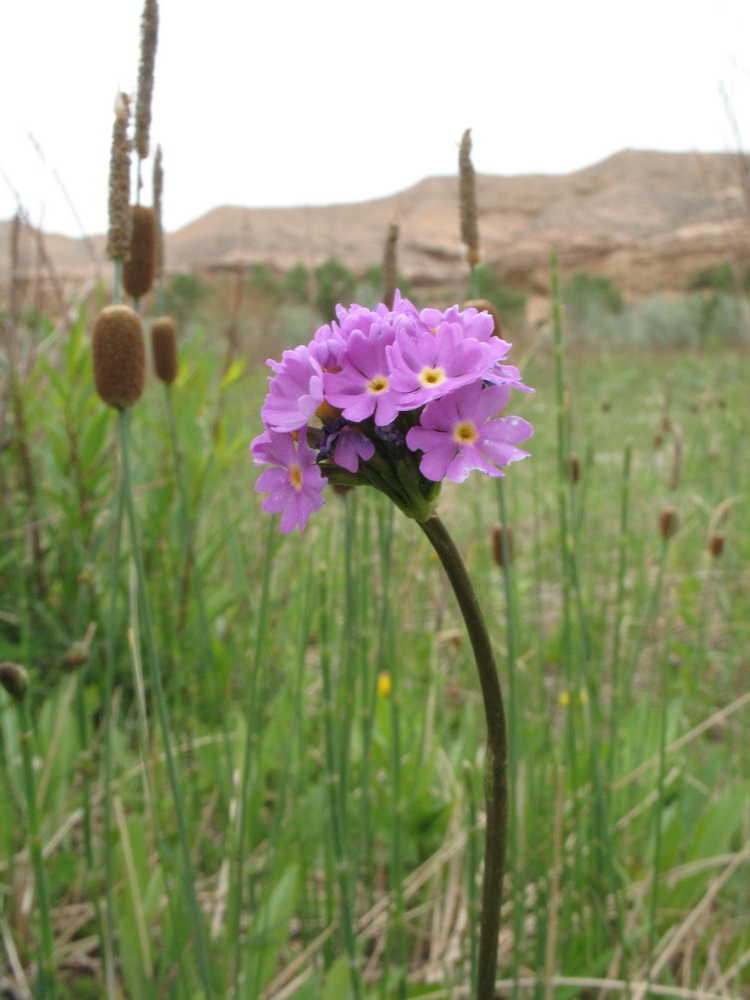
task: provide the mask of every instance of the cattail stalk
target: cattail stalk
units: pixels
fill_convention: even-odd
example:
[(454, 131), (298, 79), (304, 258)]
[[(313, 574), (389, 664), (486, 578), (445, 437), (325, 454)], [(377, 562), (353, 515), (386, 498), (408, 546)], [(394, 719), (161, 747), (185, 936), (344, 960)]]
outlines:
[(158, 313), (165, 312), (164, 269), (165, 252), (164, 245), (163, 214), (163, 196), (164, 178), (161, 146), (157, 146), (154, 161), (152, 183), (152, 197), (156, 231), (155, 250), (155, 274), (158, 292)]
[(397, 255), (399, 232), (399, 226), (396, 221), (392, 221), (389, 226), (384, 248), (382, 284), (382, 300), (388, 307), (392, 308), (398, 282)]
[(472, 281), (474, 270), (480, 261), (475, 174), (471, 158), (471, 130), (467, 129), (464, 133), (461, 141), (459, 153), (459, 203), (461, 234), (461, 239), (467, 249), (467, 259), (472, 272)]
[(164, 750), (168, 781), (174, 805), (182, 867), (182, 877), (186, 903), (192, 922), (202, 987), (206, 1000), (212, 1000), (213, 991), (202, 917), (196, 893), (194, 869), (187, 836), (187, 828), (182, 797), (164, 693), (161, 665), (156, 646), (146, 585), (146, 576), (140, 539), (140, 531), (135, 509), (130, 474), (129, 409), (119, 409), (122, 489), (132, 544), (131, 548), (136, 570), (137, 591), (146, 650), (146, 658), (150, 668), (151, 683)]
[(120, 92), (115, 98), (115, 117), (110, 155), (107, 256), (115, 262), (113, 298), (115, 303), (119, 302), (121, 269), (124, 261), (128, 259), (130, 253), (131, 231), (132, 226), (130, 208), (130, 168), (131, 144), (128, 134), (128, 126), (130, 114), (128, 96)]
[(135, 147), (138, 155), (140, 172), (140, 162), (149, 156), (149, 140), (151, 120), (151, 106), (154, 82), (154, 69), (158, 35), (159, 12), (157, 0), (145, 0), (141, 21), (141, 43), (135, 123)]

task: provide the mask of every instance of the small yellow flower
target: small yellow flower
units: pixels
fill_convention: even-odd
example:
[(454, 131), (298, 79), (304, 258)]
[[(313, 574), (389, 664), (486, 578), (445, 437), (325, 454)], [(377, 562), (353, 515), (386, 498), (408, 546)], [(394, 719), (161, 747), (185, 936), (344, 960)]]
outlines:
[(385, 672), (381, 672), (378, 676), (377, 681), (377, 691), (378, 697), (384, 698), (388, 696), (392, 687), (392, 681), (389, 673)]
[(563, 691), (559, 696), (558, 702), (561, 707), (567, 707), (570, 703), (570, 695), (568, 691)]

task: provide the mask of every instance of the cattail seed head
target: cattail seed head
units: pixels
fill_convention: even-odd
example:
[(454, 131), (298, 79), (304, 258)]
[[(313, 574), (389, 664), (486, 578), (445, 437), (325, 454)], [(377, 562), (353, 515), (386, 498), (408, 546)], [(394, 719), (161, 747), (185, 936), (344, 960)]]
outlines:
[(501, 568), (506, 564), (506, 554), (507, 556), (508, 564), (512, 563), (514, 554), (513, 541), (513, 530), (512, 526), (508, 526), (506, 531), (503, 530), (502, 526), (498, 525), (493, 528), (492, 539), (493, 557), (497, 566)]
[(130, 407), (141, 397), (144, 388), (146, 364), (144, 335), (141, 319), (133, 309), (124, 305), (112, 305), (101, 311), (95, 319), (93, 338), (93, 362), (96, 391), (106, 404), (118, 409)]
[(710, 555), (714, 558), (719, 558), (724, 551), (726, 536), (724, 532), (716, 531), (711, 534), (709, 541), (709, 549)]
[(678, 526), (677, 510), (673, 507), (668, 507), (663, 510), (660, 516), (659, 523), (659, 531), (661, 536), (665, 541), (673, 537), (677, 530)]
[(154, 82), (154, 68), (158, 34), (159, 13), (157, 0), (145, 0), (141, 21), (141, 43), (135, 125), (135, 146), (140, 159), (147, 159), (149, 152), (149, 137), (151, 121), (151, 105)]
[(399, 233), (399, 226), (396, 221), (392, 221), (389, 226), (384, 248), (383, 265), (383, 277), (382, 300), (388, 307), (392, 308), (396, 288), (398, 283), (397, 272), (397, 249)]
[(130, 252), (131, 233), (130, 192), (130, 164), (131, 144), (128, 135), (129, 107), (129, 97), (120, 91), (115, 98), (115, 114), (110, 159), (109, 183), (107, 256), (113, 260), (127, 260)]
[(472, 299), (463, 303), (462, 308), (475, 308), (479, 311), (486, 311), (492, 316), (494, 323), (493, 335), (503, 340), (502, 324), (499, 311), (495, 305), (488, 300), (484, 299)]
[(166, 316), (154, 319), (151, 326), (151, 339), (154, 370), (156, 375), (162, 382), (169, 384), (173, 383), (177, 376), (178, 368), (177, 345), (177, 328), (173, 318)]
[(17, 703), (22, 702), (27, 694), (29, 680), (27, 672), (22, 666), (16, 663), (8, 661), (0, 662), (0, 684)]
[(467, 249), (467, 258), (471, 267), (476, 266), (480, 261), (478, 224), (477, 217), (475, 174), (471, 158), (471, 130), (467, 129), (464, 133), (461, 141), (459, 153), (459, 200), (461, 239)]
[(569, 456), (569, 473), (571, 481), (575, 484), (579, 482), (581, 474), (581, 466), (580, 457), (574, 453)]
[(155, 275), (156, 253), (156, 217), (153, 209), (142, 205), (134, 205), (131, 210), (132, 228), (129, 257), (123, 269), (123, 286), (128, 295), (135, 299), (143, 297), (152, 287)]

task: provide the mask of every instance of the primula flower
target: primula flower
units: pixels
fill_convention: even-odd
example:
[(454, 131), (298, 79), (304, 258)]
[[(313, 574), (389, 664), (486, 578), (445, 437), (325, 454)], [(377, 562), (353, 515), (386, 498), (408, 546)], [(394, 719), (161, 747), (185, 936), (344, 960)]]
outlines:
[(495, 417), (508, 401), (510, 389), (503, 385), (483, 387), (481, 382), (475, 382), (425, 406), (419, 426), (414, 427), (407, 433), (406, 442), (410, 449), (423, 452), (419, 471), (429, 480), (440, 481), (446, 478), (458, 483), (463, 482), (474, 468), (492, 476), (501, 476), (505, 474), (497, 467), (527, 457), (528, 453), (517, 448), (516, 444), (529, 438), (533, 432), (531, 425), (519, 417)]
[(256, 491), (271, 493), (262, 506), (262, 510), (273, 513), (282, 512), (281, 531), (288, 534), (296, 525), (303, 530), (311, 513), (323, 506), (322, 491), (327, 482), (317, 465), (315, 452), (307, 445), (304, 434), (300, 433), (296, 442), (292, 434), (279, 433), (269, 430), (255, 438), (251, 446), (255, 464), (270, 464), (274, 466), (262, 472), (256, 484)]
[(360, 422), (373, 415), (375, 423), (382, 426), (393, 421), (398, 412), (395, 394), (390, 383), (390, 364), (386, 350), (393, 338), (392, 331), (369, 338), (357, 329), (352, 334), (346, 345), (346, 351), (341, 360), (341, 371), (336, 373), (324, 373), (323, 386), (326, 400), (333, 406), (342, 410), (344, 417), (355, 422)]
[(404, 331), (399, 331), (394, 344), (386, 350), (393, 369), (390, 384), (399, 397), (398, 402), (399, 409), (413, 409), (471, 382), (482, 379), (490, 367), (507, 354), (507, 344), (495, 338), (484, 343), (472, 337), (466, 337), (461, 325), (454, 323), (440, 323), (435, 332), (424, 332), (415, 337)]
[(284, 351), (281, 364), (271, 360), (267, 362), (276, 374), (269, 379), (269, 390), (261, 411), (261, 416), (268, 427), (276, 431), (295, 431), (308, 424), (316, 411), (323, 401), (322, 368), (309, 347), (300, 346), (292, 350)]
[(423, 525), (434, 516), (442, 479), (462, 482), (474, 468), (493, 476), (503, 476), (500, 467), (527, 456), (517, 445), (532, 435), (530, 424), (517, 417), (498, 417), (514, 388), (524, 389), (517, 369), (506, 362), (510, 345), (494, 335), (494, 318), (473, 308), (418, 309), (396, 292), (393, 308), (336, 307), (336, 320), (319, 328), (309, 343), (284, 352), (280, 362), (268, 361), (273, 373), (261, 412), (266, 430), (252, 442), (254, 463), (273, 466), (261, 474), (256, 489), (269, 493), (262, 509), (282, 513), (281, 532), (304, 528), (311, 513), (323, 506), (322, 490), (327, 481), (340, 485), (371, 485), (387, 495), (407, 515)]

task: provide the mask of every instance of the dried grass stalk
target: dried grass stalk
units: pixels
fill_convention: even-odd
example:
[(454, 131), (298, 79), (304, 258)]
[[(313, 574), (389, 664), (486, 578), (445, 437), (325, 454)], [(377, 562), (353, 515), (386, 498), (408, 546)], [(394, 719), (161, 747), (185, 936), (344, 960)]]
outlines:
[(398, 280), (397, 273), (397, 251), (399, 232), (399, 226), (396, 221), (392, 221), (389, 226), (384, 248), (382, 301), (390, 308), (392, 308)]
[(140, 159), (147, 159), (149, 152), (149, 139), (151, 120), (151, 106), (154, 82), (154, 69), (158, 35), (159, 10), (157, 0), (145, 0), (141, 21), (141, 44), (135, 124), (135, 147)]
[(131, 237), (130, 188), (130, 167), (131, 145), (128, 135), (129, 109), (129, 97), (123, 93), (118, 93), (115, 102), (115, 118), (111, 148), (109, 182), (109, 223), (107, 247), (107, 254), (110, 259), (125, 261), (129, 258)]
[(475, 174), (471, 158), (471, 130), (467, 129), (464, 133), (461, 141), (459, 155), (459, 195), (461, 238), (467, 249), (467, 258), (471, 267), (476, 266), (480, 261), (475, 178)]

